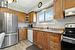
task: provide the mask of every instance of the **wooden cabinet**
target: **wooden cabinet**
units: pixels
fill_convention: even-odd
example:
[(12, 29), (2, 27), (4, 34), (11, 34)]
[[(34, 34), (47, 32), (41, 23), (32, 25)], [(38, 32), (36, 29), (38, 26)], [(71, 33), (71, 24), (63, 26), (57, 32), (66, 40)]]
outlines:
[(42, 45), (43, 50), (50, 50), (50, 46), (49, 39), (50, 41), (49, 37), (49, 33), (47, 32), (43, 32), (43, 36)]
[(17, 13), (18, 18), (18, 22), (25, 22), (25, 20), (26, 14), (24, 13)]
[(29, 16), (28, 20), (30, 24), (31, 23), (33, 22), (33, 16), (32, 12), (28, 14)]
[(64, 17), (63, 11), (66, 9), (73, 8), (71, 7), (75, 7), (75, 0), (54, 0), (54, 10), (55, 14), (54, 18), (57, 19), (63, 19)]
[(44, 50), (61, 50), (61, 34), (53, 33), (49, 32), (45, 32), (36, 30), (33, 31), (33, 36), (34, 44), (38, 46), (40, 48)]
[(55, 14), (54, 18), (57, 19), (63, 19), (64, 15), (63, 17), (63, 0), (54, 0), (54, 10)]
[(43, 36), (43, 32), (42, 31), (38, 31), (37, 34), (37, 44), (39, 45), (36, 45), (40, 48), (42, 48), (42, 44), (43, 40), (42, 42)]
[(64, 2), (64, 8), (66, 9), (70, 8), (75, 7), (75, 0), (63, 0)]
[(29, 18), (28, 16), (28, 21), (29, 23), (36, 22), (36, 14), (37, 16), (36, 12), (33, 11), (28, 14)]
[(5, 7), (1, 8), (0, 7), (0, 12), (4, 12), (11, 13), (17, 16), (18, 16), (18, 22), (25, 22), (25, 18), (27, 14), (22, 12), (17, 11), (7, 8), (3, 8)]
[(19, 32), (19, 40), (21, 41), (22, 40), (26, 40), (27, 38), (27, 29), (23, 28), (24, 29), (20, 29)]
[(35, 31), (37, 30), (33, 31), (33, 41), (36, 46), (37, 44), (37, 31)]
[(60, 34), (50, 33), (49, 36), (50, 41), (49, 39), (50, 46), (50, 50), (61, 50), (61, 35)]
[(42, 48), (42, 40), (43, 32), (39, 31), (33, 31), (33, 38), (34, 44), (38, 46), (40, 48)]

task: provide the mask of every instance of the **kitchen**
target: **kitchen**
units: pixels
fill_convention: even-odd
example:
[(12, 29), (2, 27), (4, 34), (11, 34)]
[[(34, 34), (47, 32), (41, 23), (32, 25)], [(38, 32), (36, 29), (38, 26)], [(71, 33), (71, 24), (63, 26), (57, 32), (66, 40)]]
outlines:
[(0, 32), (1, 32), (0, 37), (0, 49), (3, 50), (75, 50), (75, 33), (74, 35), (75, 31), (75, 16), (74, 18), (75, 12), (75, 0), (26, 0), (28, 1), (24, 0), (0, 0), (0, 29), (1, 27)]

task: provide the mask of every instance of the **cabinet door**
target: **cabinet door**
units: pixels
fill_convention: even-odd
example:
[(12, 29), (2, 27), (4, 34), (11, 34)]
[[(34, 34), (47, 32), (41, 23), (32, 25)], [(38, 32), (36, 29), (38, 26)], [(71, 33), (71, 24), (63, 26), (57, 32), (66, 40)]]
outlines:
[(18, 22), (25, 22), (25, 20), (26, 14), (22, 13), (17, 13), (18, 18)]
[(64, 5), (65, 9), (66, 9), (70, 8), (75, 7), (75, 0), (62, 0), (64, 1)]
[(43, 45), (42, 43), (43, 50), (50, 50), (49, 39), (49, 33), (47, 32), (43, 32), (43, 40), (42, 41)]
[(54, 18), (57, 19), (63, 19), (63, 11), (62, 0), (54, 0), (54, 10), (55, 14)]
[(38, 31), (37, 34), (37, 46), (40, 48), (42, 48), (42, 45), (43, 33), (42, 31)]
[(29, 23), (36, 22), (36, 12), (32, 12), (34, 11), (31, 12), (28, 14), (29, 18), (28, 19)]
[(22, 39), (25, 40), (27, 39), (27, 29), (23, 29), (23, 31), (22, 36), (23, 34)]
[(34, 30), (33, 33), (33, 38), (34, 44), (38, 46), (40, 48), (42, 48), (42, 44), (43, 40), (42, 42), (43, 37), (42, 39), (43, 35), (43, 32)]
[(27, 30), (25, 29), (20, 29), (19, 32), (19, 39), (20, 41), (28, 39), (27, 38)]
[(60, 42), (61, 39), (61, 35), (59, 34), (51, 33), (50, 36), (50, 50), (61, 50), (61, 40)]
[(35, 30), (33, 30), (33, 41), (36, 46), (37, 44), (37, 31)]

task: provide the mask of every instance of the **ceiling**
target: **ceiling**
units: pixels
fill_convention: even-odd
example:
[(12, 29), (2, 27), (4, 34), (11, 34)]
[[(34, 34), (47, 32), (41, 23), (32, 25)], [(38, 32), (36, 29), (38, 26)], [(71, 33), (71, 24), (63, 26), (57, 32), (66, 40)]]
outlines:
[(54, 0), (17, 0), (17, 2), (12, 3), (8, 4), (8, 8), (12, 9), (23, 12), (28, 13), (34, 9), (35, 7), (35, 10), (38, 6), (38, 3), (41, 2), (43, 3), (43, 5), (52, 1)]

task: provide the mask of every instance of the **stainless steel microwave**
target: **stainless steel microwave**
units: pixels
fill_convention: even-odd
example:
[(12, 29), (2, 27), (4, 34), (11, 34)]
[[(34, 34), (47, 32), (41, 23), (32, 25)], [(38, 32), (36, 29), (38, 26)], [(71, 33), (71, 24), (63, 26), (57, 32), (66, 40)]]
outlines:
[(70, 17), (71, 15), (71, 17), (74, 16), (75, 16), (75, 7), (67, 9), (64, 11), (65, 18), (68, 17)]

